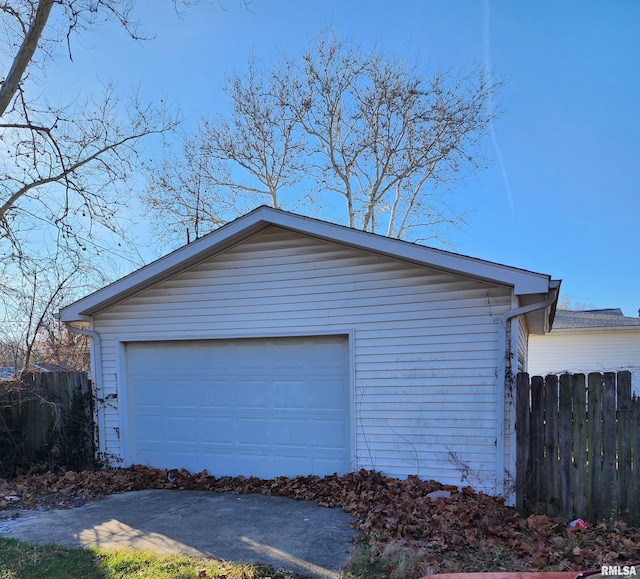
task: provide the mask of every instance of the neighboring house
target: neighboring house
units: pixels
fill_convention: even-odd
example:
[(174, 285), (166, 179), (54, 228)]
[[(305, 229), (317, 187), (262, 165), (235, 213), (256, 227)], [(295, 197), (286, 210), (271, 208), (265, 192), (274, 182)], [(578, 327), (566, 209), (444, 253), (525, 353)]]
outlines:
[(26, 368), (26, 372), (39, 373), (46, 373), (69, 372), (73, 372), (76, 370), (74, 368), (57, 364), (40, 363), (42, 364), (31, 364)]
[(531, 336), (529, 344), (529, 361), (528, 370), (531, 375), (542, 375), (567, 372), (580, 373), (628, 370), (632, 371), (632, 385), (635, 393), (640, 394), (640, 318), (625, 317), (620, 309), (604, 309), (576, 311), (559, 309), (556, 314), (553, 329), (549, 334), (542, 336)]
[(97, 416), (101, 457), (110, 465), (139, 463), (165, 468), (207, 469), (211, 474), (268, 477), (340, 473), (365, 468), (402, 478), (412, 474), (452, 484), (471, 484), (486, 492), (503, 493), (515, 468), (511, 360), (526, 363), (527, 336), (549, 331), (560, 285), (548, 276), (376, 235), (263, 206), (61, 310), (62, 322), (89, 321), (98, 405)]

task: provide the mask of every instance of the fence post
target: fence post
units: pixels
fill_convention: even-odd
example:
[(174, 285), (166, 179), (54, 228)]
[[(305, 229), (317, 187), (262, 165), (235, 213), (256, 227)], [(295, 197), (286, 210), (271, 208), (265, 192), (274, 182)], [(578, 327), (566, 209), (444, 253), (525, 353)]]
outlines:
[(529, 376), (525, 373), (518, 373), (516, 379), (516, 492), (516, 508), (521, 511), (529, 508), (528, 499), (526, 495), (529, 484), (529, 479), (531, 475), (531, 468), (529, 460), (530, 456), (531, 433), (530, 430), (530, 393)]

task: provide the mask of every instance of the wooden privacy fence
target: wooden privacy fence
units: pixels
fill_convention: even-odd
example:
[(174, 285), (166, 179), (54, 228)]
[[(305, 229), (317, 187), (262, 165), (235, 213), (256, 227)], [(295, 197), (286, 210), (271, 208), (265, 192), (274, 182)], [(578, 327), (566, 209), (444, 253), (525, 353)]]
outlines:
[(49, 466), (65, 466), (71, 468), (84, 468), (94, 460), (93, 398), (90, 382), (85, 372), (43, 372), (23, 374), (19, 381), (0, 383), (2, 399), (0, 421), (0, 457), (3, 463), (1, 474), (10, 475), (16, 467), (26, 468), (35, 463), (47, 462)]
[(594, 521), (619, 517), (631, 524), (640, 524), (640, 399), (632, 394), (630, 372), (615, 372), (567, 375), (529, 378), (527, 374), (518, 374), (516, 382), (516, 505), (521, 511), (558, 515)]

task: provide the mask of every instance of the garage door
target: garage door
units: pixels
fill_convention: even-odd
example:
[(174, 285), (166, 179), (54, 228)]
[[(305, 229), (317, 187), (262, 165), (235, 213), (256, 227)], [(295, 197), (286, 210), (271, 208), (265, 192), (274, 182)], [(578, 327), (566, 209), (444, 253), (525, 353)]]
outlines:
[(350, 414), (348, 340), (345, 335), (296, 338), (179, 341), (131, 343), (126, 346), (129, 458), (133, 464), (146, 464), (161, 468), (186, 468), (194, 473), (205, 469), (216, 476), (239, 475), (263, 477), (342, 473), (348, 471), (350, 463)]

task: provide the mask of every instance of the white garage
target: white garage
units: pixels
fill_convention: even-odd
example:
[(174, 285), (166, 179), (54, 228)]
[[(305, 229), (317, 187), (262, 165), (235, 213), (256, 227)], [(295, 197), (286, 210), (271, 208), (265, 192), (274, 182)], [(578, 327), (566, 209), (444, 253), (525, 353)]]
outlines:
[(318, 336), (295, 338), (138, 342), (126, 344), (126, 369), (128, 462), (166, 468), (186, 468), (194, 473), (205, 469), (218, 475), (272, 477), (279, 475), (292, 476), (309, 473), (324, 474), (349, 471), (350, 462), (350, 406), (348, 348), (348, 336)]
[(507, 494), (515, 464), (514, 406), (507, 390), (516, 361), (526, 364), (528, 335), (549, 331), (559, 286), (550, 276), (388, 238), (263, 206), (62, 309), (59, 318), (73, 330), (91, 336), (91, 359), (95, 390), (98, 458), (107, 466), (143, 464), (208, 472), (213, 475), (292, 476), (374, 469), (391, 476), (431, 478), (447, 484), (472, 484), (479, 491)]

